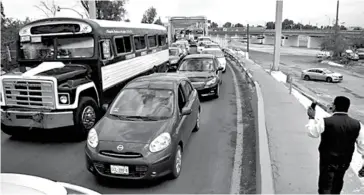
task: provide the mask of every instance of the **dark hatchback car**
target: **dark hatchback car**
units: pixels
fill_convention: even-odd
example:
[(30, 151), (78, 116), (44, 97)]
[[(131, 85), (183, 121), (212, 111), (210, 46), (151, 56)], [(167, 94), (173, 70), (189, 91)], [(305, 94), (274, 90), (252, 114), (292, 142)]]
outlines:
[(201, 108), (197, 92), (186, 77), (172, 73), (158, 73), (135, 79), (122, 89), (110, 106), (104, 105), (104, 109), (107, 110), (105, 116), (90, 130), (85, 151), (86, 155), (86, 165), (88, 170), (98, 177), (104, 177), (126, 179), (151, 179), (169, 175), (174, 179), (180, 175), (182, 164), (182, 154), (192, 132), (198, 131), (200, 127), (200, 114)]
[(219, 62), (215, 56), (210, 54), (192, 54), (194, 55), (189, 55), (184, 58), (180, 63), (177, 73), (185, 76), (189, 78), (193, 85), (197, 90), (201, 96), (210, 96), (212, 95), (218, 98), (220, 94), (220, 85), (222, 84), (222, 80), (221, 75), (223, 68), (219, 66)]

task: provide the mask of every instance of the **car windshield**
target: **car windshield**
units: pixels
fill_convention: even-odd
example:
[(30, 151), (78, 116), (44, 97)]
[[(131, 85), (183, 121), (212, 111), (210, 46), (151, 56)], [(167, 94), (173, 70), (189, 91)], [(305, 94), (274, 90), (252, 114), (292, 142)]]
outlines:
[[(21, 58), (30, 60), (43, 59), (54, 59), (56, 54), (56, 58), (60, 59), (65, 58), (91, 58), (94, 54), (94, 39), (91, 37), (77, 37), (57, 38), (55, 41), (55, 37), (48, 37), (40, 37), (39, 41), (29, 42), (20, 44), (20, 50)], [(55, 48), (55, 43), (58, 45)], [(54, 49), (57, 48), (57, 53)]]
[(206, 54), (211, 54), (217, 57), (217, 58), (221, 58), (225, 56), (224, 55), (222, 51), (220, 50), (205, 50), (201, 53)]
[(176, 49), (169, 49), (169, 55), (172, 56), (178, 56), (178, 50)]
[(214, 71), (214, 64), (213, 59), (203, 58), (199, 58), (201, 59), (189, 59), (185, 60), (181, 65), (180, 64), (179, 71), (187, 71), (196, 72), (194, 71), (201, 72), (209, 72)]
[(156, 89), (142, 89), (132, 88), (130, 89), (125, 89), (120, 93), (115, 101), (111, 107), (110, 112), (111, 115), (123, 118), (133, 118), (150, 119), (161, 120), (166, 119), (171, 117), (173, 113), (174, 98), (174, 94), (172, 90)]

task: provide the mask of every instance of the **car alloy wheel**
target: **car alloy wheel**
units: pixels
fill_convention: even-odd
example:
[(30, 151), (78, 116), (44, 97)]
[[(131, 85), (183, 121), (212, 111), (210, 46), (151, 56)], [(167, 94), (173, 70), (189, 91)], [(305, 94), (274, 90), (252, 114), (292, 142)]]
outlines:
[(306, 81), (310, 80), (310, 78), (307, 74), (305, 77), (304, 75), (304, 80), (308, 80)]
[(176, 161), (175, 165), (176, 173), (179, 174), (181, 170), (182, 162), (182, 153), (180, 147), (177, 151), (176, 156)]
[(325, 80), (330, 83), (332, 82), (332, 78), (329, 77)]
[(173, 165), (171, 174), (170, 175), (172, 179), (175, 179), (179, 177), (182, 167), (182, 150), (181, 145), (178, 145), (175, 152), (175, 156)]

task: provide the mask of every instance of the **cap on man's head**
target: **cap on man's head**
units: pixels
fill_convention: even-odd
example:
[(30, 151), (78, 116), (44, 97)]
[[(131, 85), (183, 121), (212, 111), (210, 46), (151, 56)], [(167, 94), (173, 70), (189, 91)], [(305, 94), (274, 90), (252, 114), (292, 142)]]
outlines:
[(348, 112), (350, 105), (350, 99), (344, 96), (337, 96), (334, 101), (335, 109), (335, 111), (340, 112)]

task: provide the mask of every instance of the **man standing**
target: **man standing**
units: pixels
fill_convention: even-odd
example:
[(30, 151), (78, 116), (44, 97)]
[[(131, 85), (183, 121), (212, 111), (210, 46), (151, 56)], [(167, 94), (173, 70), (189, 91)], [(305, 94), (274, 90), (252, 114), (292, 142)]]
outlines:
[(364, 160), (364, 130), (359, 121), (348, 116), (348, 112), (350, 105), (350, 101), (347, 97), (339, 96), (335, 98), (332, 107), (333, 115), (326, 118), (321, 118), (317, 117), (314, 109), (309, 106), (307, 113), (309, 117), (309, 121), (306, 127), (308, 131), (308, 136), (315, 138), (319, 138), (321, 135), (321, 142), (319, 148), (320, 157), (318, 191), (319, 194), (340, 194), (343, 186), (343, 179), (346, 171), (350, 165), (355, 148), (355, 142), (357, 145), (357, 149)]

